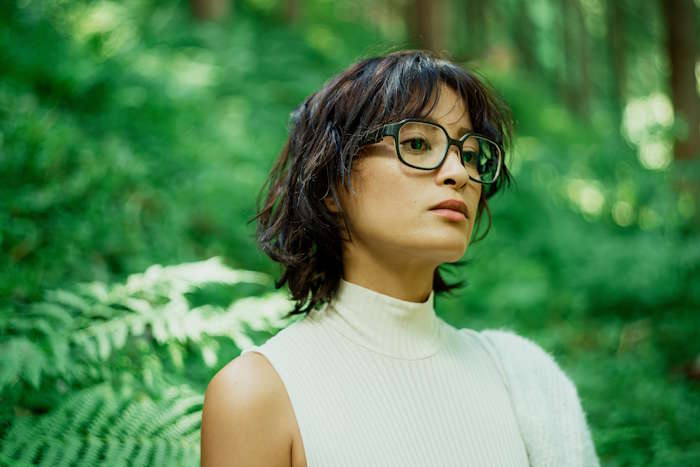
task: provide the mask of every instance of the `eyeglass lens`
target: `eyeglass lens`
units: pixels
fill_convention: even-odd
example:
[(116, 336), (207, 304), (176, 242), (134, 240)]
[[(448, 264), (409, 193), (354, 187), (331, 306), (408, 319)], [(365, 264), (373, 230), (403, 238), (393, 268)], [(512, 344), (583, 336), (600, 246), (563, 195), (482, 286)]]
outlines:
[[(438, 167), (447, 151), (448, 140), (445, 132), (438, 126), (423, 122), (407, 122), (401, 126), (398, 135), (398, 146), (399, 154), (405, 162), (416, 167), (429, 169)], [(468, 165), (475, 169), (479, 176), (480, 181), (484, 183), (492, 183), (497, 176), (500, 162), (500, 151), (496, 144), (478, 136), (471, 135), (463, 142), (462, 160), (463, 164)]]

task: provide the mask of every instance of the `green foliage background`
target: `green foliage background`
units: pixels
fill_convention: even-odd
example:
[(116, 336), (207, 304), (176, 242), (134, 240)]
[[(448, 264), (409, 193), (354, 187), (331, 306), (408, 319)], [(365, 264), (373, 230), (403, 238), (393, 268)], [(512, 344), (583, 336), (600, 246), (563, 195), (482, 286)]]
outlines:
[[(158, 0), (99, 1), (4, 1), (0, 18), (0, 443), (0, 465), (190, 465), (198, 462), (201, 407), (204, 390), (213, 374), (251, 343), (260, 343), (289, 323), (279, 318), (291, 305), (271, 284), (278, 269), (254, 247), (255, 196), (285, 139), (288, 114), (302, 99), (357, 58), (406, 46), (403, 30), (388, 19), (381, 27), (362, 18), (353, 2), (308, 1), (302, 20), (290, 26), (279, 17), (278, 1), (238, 1), (233, 16), (222, 24), (193, 22), (185, 2)], [(673, 189), (674, 165), (654, 171), (640, 163), (637, 146), (624, 137), (615, 109), (605, 97), (591, 103), (593, 118), (583, 119), (566, 108), (547, 82), (522, 74), (517, 67), (486, 60), (474, 63), (512, 106), (517, 122), (517, 141), (511, 164), (517, 184), (491, 201), (494, 225), (486, 239), (468, 248), (468, 266), (458, 273), (469, 285), (455, 296), (437, 298), (438, 314), (459, 328), (508, 327), (541, 343), (576, 382), (603, 465), (700, 465), (700, 394), (691, 369), (699, 354), (700, 236), (691, 221), (696, 205)], [(663, 91), (662, 75), (631, 81), (638, 97)], [(637, 43), (633, 52), (642, 62), (660, 51)], [(639, 41), (657, 41), (638, 26)], [(674, 129), (652, 127), (648, 130), (670, 135)]]

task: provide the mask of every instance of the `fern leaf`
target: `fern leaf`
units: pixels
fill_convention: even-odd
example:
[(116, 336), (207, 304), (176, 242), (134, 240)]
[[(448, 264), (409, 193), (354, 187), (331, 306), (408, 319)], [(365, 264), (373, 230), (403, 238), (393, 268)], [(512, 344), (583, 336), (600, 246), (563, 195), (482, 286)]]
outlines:
[[(133, 394), (122, 391), (116, 392), (108, 385), (99, 385), (73, 394), (61, 405), (46, 415), (23, 417), (14, 422), (0, 449), (0, 456), (11, 464), (66, 465), (191, 465), (197, 463), (199, 458), (199, 420), (201, 416), (202, 396), (187, 390), (176, 389), (165, 398), (157, 401), (147, 398), (135, 400)], [(132, 416), (134, 420), (122, 421)]]
[(39, 387), (41, 373), (48, 367), (48, 360), (45, 354), (37, 345), (26, 338), (22, 337), (14, 337), (0, 344), (0, 349), (2, 357), (0, 360), (0, 389), (13, 382), (21, 378), (25, 380), (35, 388)]
[(45, 450), (41, 456), (41, 463), (47, 465), (55, 465), (60, 457), (64, 449), (63, 443), (54, 441), (52, 442), (47, 442)]
[(69, 467), (73, 465), (76, 465), (76, 461), (81, 450), (83, 444), (80, 439), (73, 437), (67, 437), (62, 445), (63, 450), (62, 455), (57, 463), (53, 464), (57, 467)]
[(21, 356), (16, 354), (14, 340), (13, 340), (0, 343), (0, 355), (3, 355), (0, 359), (0, 389), (14, 382), (19, 376), (22, 366)]
[(46, 300), (83, 312), (89, 312), (91, 308), (91, 304), (79, 295), (67, 290), (59, 289), (46, 292)]
[(149, 463), (152, 452), (148, 446), (142, 445), (138, 447), (138, 451), (135, 456), (133, 456), (130, 462), (130, 467), (143, 467), (151, 465), (158, 465)]

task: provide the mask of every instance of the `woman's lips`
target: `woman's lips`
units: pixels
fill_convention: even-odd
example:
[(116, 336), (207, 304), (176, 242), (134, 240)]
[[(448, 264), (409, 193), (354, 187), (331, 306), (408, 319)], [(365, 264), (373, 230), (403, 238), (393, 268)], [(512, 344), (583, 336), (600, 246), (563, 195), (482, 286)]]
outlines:
[(465, 216), (462, 212), (450, 209), (441, 208), (430, 210), (432, 212), (449, 220), (457, 222), (466, 220)]

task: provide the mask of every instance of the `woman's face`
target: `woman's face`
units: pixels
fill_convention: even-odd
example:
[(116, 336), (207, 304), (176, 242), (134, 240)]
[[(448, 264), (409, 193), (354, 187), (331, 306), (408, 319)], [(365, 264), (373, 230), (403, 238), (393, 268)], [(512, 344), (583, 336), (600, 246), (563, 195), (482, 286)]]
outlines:
[[(352, 172), (352, 186), (356, 194), (341, 189), (340, 202), (351, 223), (352, 244), (345, 244), (346, 254), (361, 254), (388, 261), (393, 264), (419, 265), (435, 267), (442, 263), (456, 261), (465, 253), (473, 227), (482, 185), (469, 179), (467, 169), (460, 162), (459, 149), (452, 145), (444, 162), (439, 168), (429, 171), (412, 168), (398, 160), (392, 136), (386, 136), (381, 142), (368, 147), (363, 155), (354, 162)], [(443, 126), (453, 139), (458, 139), (473, 128), (465, 102), (449, 86), (442, 85), (439, 101), (428, 117)], [(466, 218), (455, 211), (433, 209), (436, 205), (448, 200), (457, 200), (465, 203), (467, 210)]]

